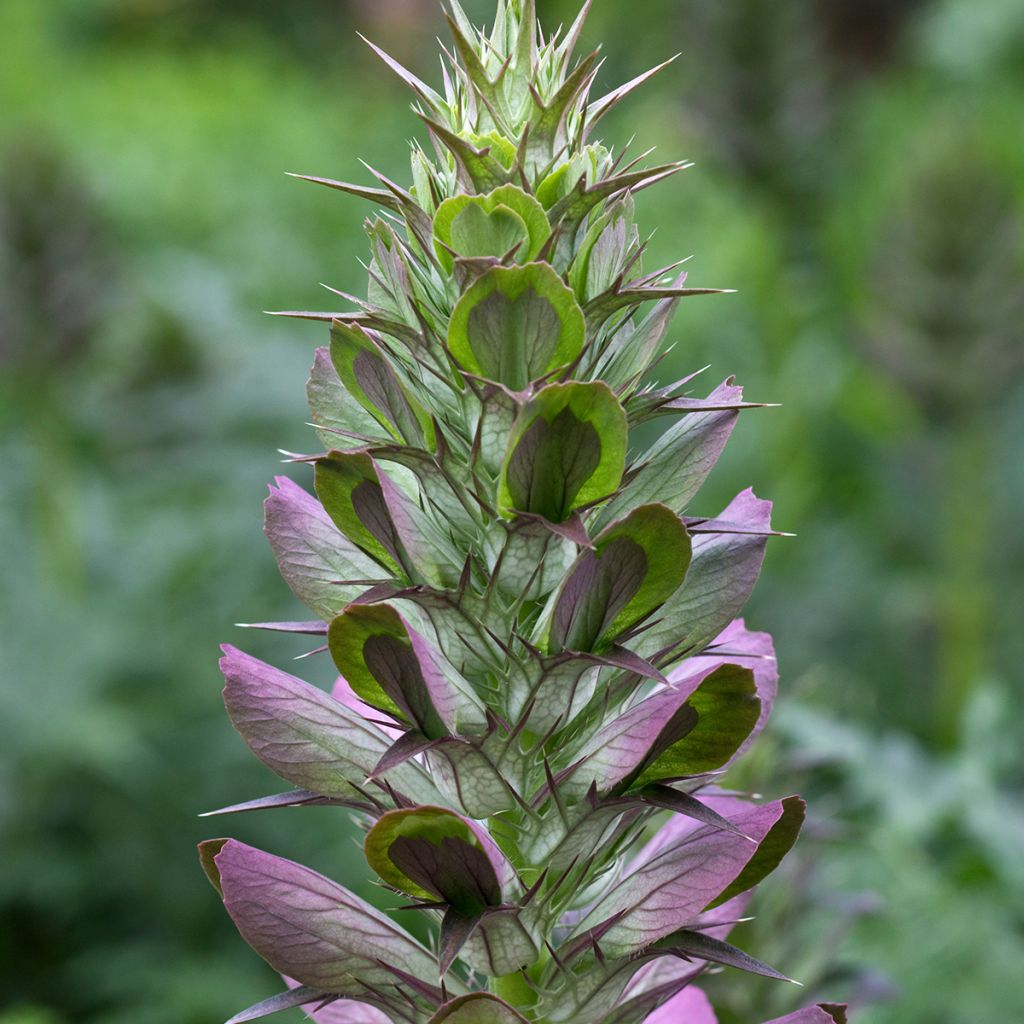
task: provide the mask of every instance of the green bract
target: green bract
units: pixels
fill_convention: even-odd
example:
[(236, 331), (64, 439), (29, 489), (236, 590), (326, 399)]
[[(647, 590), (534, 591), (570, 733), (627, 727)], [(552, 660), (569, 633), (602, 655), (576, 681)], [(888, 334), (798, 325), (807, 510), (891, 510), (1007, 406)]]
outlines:
[(622, 479), (628, 438), (626, 414), (612, 392), (603, 384), (568, 383), (545, 386), (525, 405), (512, 429), (499, 487), (499, 507), (505, 512), (527, 512), (556, 523), (564, 521), (576, 509), (613, 494)]
[(492, 257), (498, 259), (511, 255), (519, 262), (528, 262), (537, 258), (552, 233), (545, 210), (536, 198), (513, 185), (505, 185), (484, 196), (461, 195), (445, 200), (437, 210), (433, 224), (433, 229), (438, 256), (449, 273), (454, 265), (454, 257)]
[(579, 651), (600, 651), (663, 604), (681, 585), (686, 575), (691, 555), (691, 540), (682, 521), (664, 506), (651, 505), (638, 508), (625, 519), (603, 531), (595, 540), (593, 549), (582, 553), (554, 599), (549, 645), (552, 654), (565, 649)]
[[(531, 0), (500, 0), (493, 30), (477, 31), (454, 0), (448, 11), (454, 42), (441, 92), (377, 51), (411, 89), (433, 148), (414, 146), (411, 191), (380, 174), (374, 187), (316, 178), (311, 181), (372, 202), (367, 298), (346, 300), (347, 309), (292, 314), (330, 327), (330, 346), (317, 352), (307, 391), (319, 450), (292, 461), (312, 465), (315, 496), (289, 478), (279, 478), (266, 504), (266, 532), (284, 578), (317, 618), (262, 626), (304, 636), (341, 674), (330, 694), (230, 647), (224, 650), (225, 702), (232, 722), (257, 758), (294, 788), (225, 811), (328, 804), (364, 825), (367, 870), (426, 920), (427, 945), (347, 889), (299, 865), (227, 839), (203, 844), (201, 862), (246, 941), (294, 986), (235, 1017), (235, 1024), (299, 1005), (322, 1024), (637, 1024), (693, 1020), (692, 982), (711, 963), (778, 979), (783, 975), (725, 941), (750, 892), (793, 846), (804, 812), (799, 800), (756, 803), (735, 796), (720, 777), (764, 727), (778, 688), (773, 643), (736, 618), (755, 585), (771, 530), (769, 504), (744, 491), (722, 512), (700, 506), (699, 492), (747, 404), (732, 379), (694, 395), (691, 378), (660, 384), (652, 376), (680, 301), (715, 289), (690, 288), (675, 267), (647, 269), (632, 195), (678, 173), (685, 163), (646, 168), (594, 140), (596, 127), (648, 74), (604, 96), (592, 95), (599, 61), (575, 56), (589, 4), (564, 34), (542, 35)], [(791, 1024), (835, 1024), (839, 1009), (821, 1006), (783, 1020)], [(666, 425), (659, 440), (645, 436), (652, 422)]]
[(517, 391), (523, 390), (532, 382), (564, 368), (580, 355), (585, 341), (584, 316), (572, 292), (548, 264), (536, 263), (520, 267), (496, 267), (488, 271), (465, 292), (452, 314), (448, 337), (449, 350), (463, 368)]

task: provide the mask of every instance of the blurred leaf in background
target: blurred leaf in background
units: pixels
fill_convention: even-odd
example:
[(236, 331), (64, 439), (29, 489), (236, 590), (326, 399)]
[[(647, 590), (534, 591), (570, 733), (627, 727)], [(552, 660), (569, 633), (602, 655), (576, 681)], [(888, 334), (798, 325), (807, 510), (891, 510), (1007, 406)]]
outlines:
[[(781, 398), (786, 407), (755, 414), (707, 494), (711, 503), (750, 483), (777, 500), (779, 522), (801, 536), (776, 546), (748, 618), (779, 635), (787, 700), (751, 774), (812, 796), (819, 816), (783, 886), (757, 904), (748, 946), (815, 987), (848, 990), (864, 1024), (1024, 1019), (1024, 834), (1021, 701), (1024, 468), (1024, 289), (1024, 8), (1013, 0), (874, 0), (870, 2), (645, 0), (642, 7), (598, 2), (587, 38), (613, 40), (601, 81), (612, 83), (682, 50), (683, 58), (607, 122), (605, 138), (698, 160), (673, 190), (637, 197), (642, 221), (655, 229), (650, 266), (692, 250), (691, 284), (740, 288), (739, 295), (690, 305), (676, 319), (666, 379), (711, 363), (707, 377), (736, 368), (752, 399)], [(365, 208), (284, 177), (284, 170), (364, 180), (357, 155), (403, 181), (407, 137), (418, 132), (403, 90), (353, 36), (360, 27), (426, 78), (437, 74), (423, 57), (442, 25), (435, 0), (305, 0), (302, 4), (170, 0), (0, 0), (0, 622), (0, 848), (0, 1024), (188, 1024), (223, 1019), (277, 983), (236, 945), (193, 858), (192, 843), (225, 827), (196, 813), (274, 790), (278, 783), (250, 760), (219, 710), (216, 648), (236, 621), (286, 618), (295, 610), (260, 539), (260, 502), (282, 449), (310, 448), (301, 391), (320, 331), (262, 318), (260, 309), (320, 305), (319, 282), (359, 292)], [(289, 835), (257, 817), (231, 820), (231, 832), (356, 883), (366, 875), (346, 819), (327, 808), (298, 812)], [(790, 987), (735, 990), (726, 974), (712, 982), (724, 1024), (793, 1008)], [(282, 665), (304, 648), (245, 634), (245, 647)], [(548, 25), (574, 16), (575, 1), (538, 0)], [(326, 685), (328, 667), (312, 658), (302, 671)], [(475, 0), (466, 9), (483, 22), (492, 4)]]

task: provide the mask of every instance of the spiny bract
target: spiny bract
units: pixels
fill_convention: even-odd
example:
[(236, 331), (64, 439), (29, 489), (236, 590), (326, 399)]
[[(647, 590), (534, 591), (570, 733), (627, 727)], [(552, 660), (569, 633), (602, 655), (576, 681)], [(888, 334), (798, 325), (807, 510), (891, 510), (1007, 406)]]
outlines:
[[(684, 162), (647, 168), (593, 138), (600, 120), (653, 72), (600, 98), (591, 98), (599, 58), (574, 56), (587, 8), (565, 34), (542, 37), (531, 0), (501, 0), (493, 32), (477, 32), (454, 0), (448, 9), (455, 51), (445, 54), (442, 94), (378, 52), (412, 89), (434, 153), (414, 147), (410, 191), (377, 174), (379, 188), (309, 179), (370, 201), (383, 211), (366, 225), (372, 246), (367, 300), (343, 296), (355, 311), (291, 313), (330, 324), (330, 347), (317, 352), (308, 398), (324, 453), (297, 461), (312, 463), (316, 497), (282, 477), (266, 502), (266, 531), (286, 582), (319, 620), (263, 626), (320, 637), (342, 675), (332, 695), (229, 647), (223, 660), (227, 713), (256, 756), (297, 789), (227, 811), (318, 804), (348, 808), (366, 826), (365, 857), (377, 876), (440, 926), (431, 950), (347, 889), (297, 864), (226, 839), (201, 844), (201, 861), (245, 940), (287, 979), (288, 989), (233, 1019), (243, 1022), (298, 1005), (323, 1024), (514, 1024), (623, 1024), (714, 1020), (693, 980), (713, 964), (783, 978), (724, 940), (757, 885), (793, 845), (805, 812), (798, 798), (756, 806), (714, 785), (762, 728), (777, 690), (772, 641), (735, 618), (754, 587), (770, 531), (770, 504), (745, 491), (716, 518), (686, 514), (746, 404), (730, 380), (703, 399), (688, 397), (689, 378), (662, 388), (648, 383), (679, 300), (710, 291), (688, 288), (678, 266), (642, 271), (644, 248), (633, 218), (634, 193), (678, 173)], [(637, 428), (656, 418), (670, 425), (639, 457), (629, 451)], [(841, 1008), (820, 1006), (785, 1019), (806, 1024), (844, 1020)]]

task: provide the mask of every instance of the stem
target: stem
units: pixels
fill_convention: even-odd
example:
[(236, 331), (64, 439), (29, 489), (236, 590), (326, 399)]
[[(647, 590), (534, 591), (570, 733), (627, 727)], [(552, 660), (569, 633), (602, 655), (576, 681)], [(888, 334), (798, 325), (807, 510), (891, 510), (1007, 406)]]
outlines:
[(490, 984), (492, 992), (510, 1005), (518, 1009), (528, 1008), (536, 1002), (536, 994), (523, 972), (517, 972), (501, 977), (493, 978)]
[(977, 420), (960, 423), (948, 442), (946, 491), (947, 501), (943, 510), (941, 565), (943, 584), (939, 605), (938, 698), (934, 728), (937, 743), (950, 749), (959, 739), (964, 711), (986, 671), (991, 600), (989, 564), (991, 548), (991, 512), (990, 437), (985, 423)]

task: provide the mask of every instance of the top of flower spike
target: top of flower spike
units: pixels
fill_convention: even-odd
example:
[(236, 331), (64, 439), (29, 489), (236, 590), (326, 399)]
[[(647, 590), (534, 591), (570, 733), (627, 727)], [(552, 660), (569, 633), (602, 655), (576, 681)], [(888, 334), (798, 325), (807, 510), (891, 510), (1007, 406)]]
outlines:
[(488, 169), (487, 175), (473, 182), (482, 188), (514, 180), (532, 190), (561, 161), (582, 151), (595, 125), (622, 99), (672, 61), (664, 63), (595, 101), (589, 97), (600, 65), (597, 50), (576, 61), (574, 55), (593, 0), (588, 0), (567, 32), (560, 29), (545, 40), (536, 17), (535, 0), (501, 0), (491, 33), (473, 27), (458, 0), (448, 0), (446, 15), (454, 40), (454, 52), (446, 51), (442, 60), (443, 96), (373, 44), (368, 43), (417, 95), (416, 111), (449, 150)]

